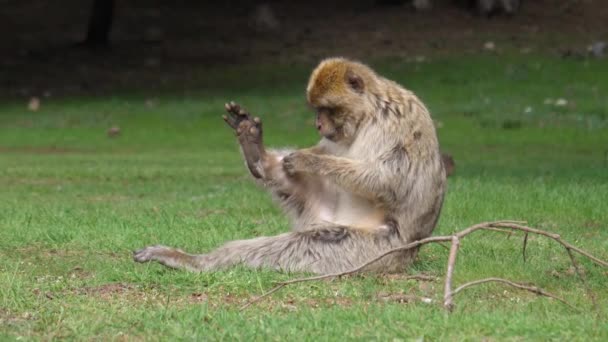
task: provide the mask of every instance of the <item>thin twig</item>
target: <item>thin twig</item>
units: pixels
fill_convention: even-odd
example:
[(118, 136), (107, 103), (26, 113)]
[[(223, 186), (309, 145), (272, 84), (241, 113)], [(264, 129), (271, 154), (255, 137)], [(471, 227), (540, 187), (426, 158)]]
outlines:
[(581, 270), (579, 265), (575, 258), (575, 257), (570, 249), (566, 248), (566, 250), (569, 256), (575, 270), (575, 271), (583, 284), (587, 293), (591, 299), (593, 306), (596, 311), (598, 311), (599, 307), (597, 303), (597, 299), (594, 292), (592, 291), (590, 286), (587, 281), (585, 275)]
[(286, 286), (288, 284), (279, 284), (279, 285), (261, 295), (250, 300), (248, 302), (241, 306), (239, 310), (242, 311), (244, 310), (253, 304), (258, 302), (267, 296), (268, 296)]
[(420, 274), (416, 275), (408, 275), (400, 279), (405, 280), (410, 280), (429, 281), (433, 281), (437, 280), (437, 277), (427, 275)]
[(509, 235), (508, 236), (509, 238), (512, 234), (513, 236), (513, 232), (514, 231), (505, 229), (489, 227), (485, 229), (488, 230), (504, 233)]
[(444, 306), (448, 311), (452, 311), (453, 307), (452, 294), (452, 280), (456, 259), (460, 244), (459, 238), (456, 235), (452, 237), (452, 242), (450, 252), (448, 259), (445, 284), (444, 287)]
[(528, 236), (529, 234), (527, 231), (524, 236), (522, 251), (522, 254), (524, 263), (526, 263), (526, 249), (528, 240)]
[(440, 236), (438, 237), (432, 237), (412, 242), (403, 246), (392, 249), (366, 262), (360, 266), (344, 272), (301, 278), (298, 278), (278, 283), (277, 286), (255, 298), (241, 307), (242, 311), (252, 304), (258, 302), (273, 293), (279, 290), (287, 285), (304, 282), (314, 281), (344, 276), (356, 273), (368, 266), (390, 254), (415, 248), (428, 243), (446, 241), (452, 241), (452, 236)]
[(526, 231), (532, 233), (545, 236), (553, 239), (568, 249), (572, 250), (588, 258), (597, 264), (608, 268), (608, 262), (604, 261), (577, 247), (561, 239), (560, 235), (529, 227), (517, 224), (506, 224), (502, 222), (496, 222), (491, 224), (491, 226), (496, 227), (508, 228), (516, 230)]
[(449, 251), (450, 249), (450, 247), (445, 244), (441, 242), (437, 242), (438, 245)]
[(553, 294), (546, 291), (539, 287), (526, 285), (508, 280), (500, 278), (486, 278), (465, 283), (454, 290), (451, 294), (454, 296), (463, 290), (470, 287), (484, 283), (493, 282), (497, 282), (505, 284), (537, 294), (555, 299), (563, 303), (571, 308), (576, 311), (581, 311), (565, 300)]
[[(444, 297), (444, 307), (450, 310), (453, 306), (453, 297), (462, 286), (455, 291), (451, 292), (451, 284), (456, 255), (459, 247), (460, 239), (478, 230), (487, 230), (496, 231), (497, 229), (504, 228), (498, 231), (504, 232), (505, 229), (516, 230), (540, 235), (548, 237), (556, 241), (565, 247), (569, 252), (574, 251), (588, 258), (598, 265), (608, 267), (608, 262), (600, 259), (583, 250), (568, 243), (561, 239), (560, 235), (529, 227), (524, 225), (526, 221), (520, 221), (502, 220), (504, 221), (485, 222), (474, 225), (448, 236), (441, 236), (431, 237), (409, 243), (405, 245), (387, 251), (357, 267), (347, 271), (310, 277), (298, 278), (278, 283), (277, 286), (257, 297), (243, 306), (242, 310), (286, 286), (291, 284), (340, 277), (360, 272), (368, 266), (391, 254), (412, 249), (430, 243), (439, 243), (451, 241), (452, 245), (448, 262), (448, 267), (446, 278)], [(504, 283), (510, 282), (503, 279)], [(532, 287), (527, 287), (530, 292)], [(524, 287), (526, 285), (517, 284)], [(547, 296), (544, 291), (542, 294)]]

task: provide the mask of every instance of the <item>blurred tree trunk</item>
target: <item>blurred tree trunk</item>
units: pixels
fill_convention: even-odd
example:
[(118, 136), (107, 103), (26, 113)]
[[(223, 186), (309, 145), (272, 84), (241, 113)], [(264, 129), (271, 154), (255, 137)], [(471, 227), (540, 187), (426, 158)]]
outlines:
[(407, 1), (405, 0), (376, 0), (375, 3), (380, 6), (398, 6), (402, 5)]
[(93, 4), (91, 9), (91, 13), (89, 21), (87, 34), (84, 43), (88, 45), (107, 45), (109, 42), (109, 36), (111, 29), (113, 18), (115, 4), (115, 0), (93, 0)]

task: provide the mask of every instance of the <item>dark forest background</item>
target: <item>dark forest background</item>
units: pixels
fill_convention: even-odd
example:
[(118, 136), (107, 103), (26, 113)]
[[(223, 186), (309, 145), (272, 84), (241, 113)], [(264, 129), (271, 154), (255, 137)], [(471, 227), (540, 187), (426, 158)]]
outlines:
[[(342, 55), (367, 61), (386, 58), (423, 59), (430, 57), (487, 53), (555, 54), (566, 57), (585, 57), (592, 46), (608, 39), (608, 2), (598, 0), (524, 0), (516, 12), (508, 13), (498, 7), (487, 13), (482, 13), (469, 1), (440, 0), (426, 1), (198, 1), (124, 0), (65, 1), (5, 0), (0, 3), (0, 97), (31, 96), (49, 92), (59, 95), (103, 92), (110, 89), (172, 88), (210, 86), (203, 77), (193, 77), (204, 71), (237, 64), (300, 64), (311, 66), (326, 56)], [(431, 3), (431, 8), (419, 6)]]

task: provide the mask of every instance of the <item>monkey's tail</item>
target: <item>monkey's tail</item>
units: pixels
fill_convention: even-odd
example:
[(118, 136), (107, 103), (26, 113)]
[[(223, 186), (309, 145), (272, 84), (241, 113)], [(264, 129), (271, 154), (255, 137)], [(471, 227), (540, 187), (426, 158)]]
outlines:
[[(365, 232), (344, 226), (337, 225), (320, 227), (312, 230), (292, 232), (270, 237), (261, 237), (248, 240), (241, 240), (233, 241), (207, 254), (195, 255), (192, 265), (196, 270), (203, 271), (216, 269), (238, 264), (242, 264), (255, 268), (266, 267), (291, 272), (310, 272), (318, 274), (325, 274), (346, 271), (363, 264), (369, 260), (392, 248), (403, 244), (396, 234), (384, 235)], [(365, 271), (395, 272), (403, 270), (414, 258), (417, 251), (413, 250), (405, 252), (392, 254), (367, 267)]]

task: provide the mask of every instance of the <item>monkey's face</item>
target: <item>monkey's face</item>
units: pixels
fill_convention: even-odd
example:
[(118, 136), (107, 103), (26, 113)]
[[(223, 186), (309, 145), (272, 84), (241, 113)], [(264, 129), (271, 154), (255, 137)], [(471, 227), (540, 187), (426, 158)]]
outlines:
[(331, 141), (338, 142), (344, 138), (344, 132), (343, 127), (344, 123), (344, 119), (340, 112), (337, 108), (321, 107), (316, 109), (316, 117), (315, 124), (319, 134)]

